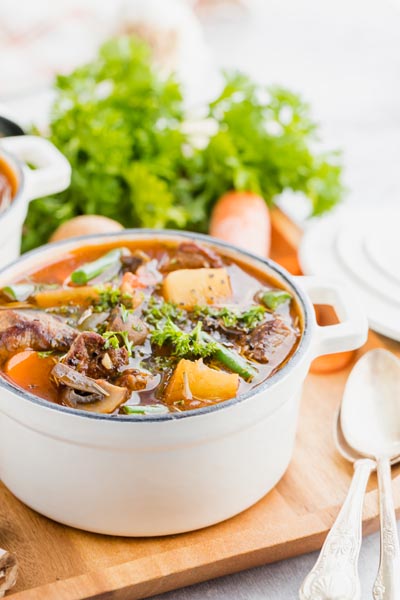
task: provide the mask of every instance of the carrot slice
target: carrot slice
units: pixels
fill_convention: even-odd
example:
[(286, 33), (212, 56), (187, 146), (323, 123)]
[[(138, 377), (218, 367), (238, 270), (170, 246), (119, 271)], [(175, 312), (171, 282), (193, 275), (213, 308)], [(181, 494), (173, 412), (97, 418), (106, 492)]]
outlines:
[(232, 191), (223, 195), (217, 202), (212, 212), (210, 227), (210, 234), (222, 240), (236, 245), (246, 250), (265, 257), (269, 255), (271, 235), (271, 227), (269, 211), (264, 199), (256, 193), (240, 191)]
[(43, 355), (35, 351), (29, 349), (20, 352), (12, 356), (5, 365), (5, 373), (11, 380), (24, 389), (42, 398), (52, 401), (56, 401), (58, 392), (56, 386), (51, 380), (50, 375), (55, 363), (55, 357)]

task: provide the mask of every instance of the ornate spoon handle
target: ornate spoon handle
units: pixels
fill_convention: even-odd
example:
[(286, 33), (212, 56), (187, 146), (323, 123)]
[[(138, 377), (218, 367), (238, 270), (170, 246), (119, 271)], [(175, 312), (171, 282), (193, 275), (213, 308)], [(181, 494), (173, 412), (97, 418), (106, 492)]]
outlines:
[(368, 459), (357, 460), (354, 466), (354, 475), (345, 501), (330, 532), (325, 541), (315, 565), (304, 581), (299, 593), (300, 600), (334, 600), (339, 598), (343, 600), (359, 600), (361, 591), (357, 565), (362, 536), (362, 509), (366, 486), (371, 472), (375, 467), (375, 463)]
[(16, 560), (15, 556), (4, 550), (0, 548), (0, 598), (2, 598), (7, 591), (13, 587), (16, 581), (18, 569)]
[(391, 474), (389, 459), (384, 458), (380, 458), (377, 463), (379, 490), (380, 518), (381, 523), (380, 532), (381, 545), (379, 570), (373, 589), (373, 596), (374, 600), (400, 600), (400, 552), (395, 512), (393, 502)]

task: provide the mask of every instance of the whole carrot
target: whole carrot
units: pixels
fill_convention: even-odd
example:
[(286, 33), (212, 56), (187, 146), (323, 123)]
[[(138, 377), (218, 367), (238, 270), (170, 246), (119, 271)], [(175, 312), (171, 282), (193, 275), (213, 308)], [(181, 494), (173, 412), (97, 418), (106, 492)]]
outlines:
[(222, 240), (236, 245), (246, 250), (265, 257), (269, 255), (271, 234), (271, 226), (268, 208), (263, 198), (255, 193), (242, 191), (230, 191), (222, 196), (215, 205), (212, 212), (210, 226), (210, 234)]

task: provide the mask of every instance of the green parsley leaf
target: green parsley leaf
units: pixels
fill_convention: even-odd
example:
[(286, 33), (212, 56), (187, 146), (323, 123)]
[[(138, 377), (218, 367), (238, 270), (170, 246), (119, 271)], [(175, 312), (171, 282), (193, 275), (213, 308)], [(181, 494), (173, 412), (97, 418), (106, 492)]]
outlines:
[(40, 358), (46, 358), (53, 355), (54, 353), (53, 349), (48, 351), (39, 351), (37, 352), (37, 356)]
[(183, 322), (187, 320), (187, 312), (172, 303), (151, 296), (146, 307), (144, 308), (143, 313), (147, 321), (151, 325), (156, 326), (161, 321), (169, 319), (175, 322)]
[(203, 108), (213, 122), (214, 131), (200, 148), (186, 128), (181, 85), (172, 77), (163, 77), (153, 63), (150, 50), (143, 41), (126, 35), (105, 42), (92, 62), (79, 67), (69, 75), (58, 76), (55, 83), (55, 99), (51, 112), (50, 139), (66, 156), (72, 167), (71, 186), (61, 194), (31, 201), (24, 228), (23, 252), (46, 242), (51, 232), (63, 222), (78, 214), (101, 214), (121, 222), (126, 227), (169, 227), (207, 231), (212, 207), (221, 195), (231, 189), (252, 191), (261, 195), (271, 206), (285, 189), (305, 195), (309, 200), (313, 216), (329, 211), (344, 195), (339, 153), (318, 151), (318, 127), (312, 118), (309, 107), (300, 96), (284, 88), (259, 86), (245, 74), (233, 72), (225, 75), (225, 85), (219, 97)]
[(131, 310), (126, 308), (127, 307), (123, 304), (121, 304), (120, 309), (122, 321), (125, 323), (127, 322), (129, 315), (131, 312)]
[(228, 307), (218, 308), (206, 306), (194, 308), (194, 314), (199, 317), (204, 317), (209, 316), (222, 321), (223, 324), (227, 329), (232, 328), (236, 328), (243, 329), (248, 332), (255, 328), (261, 321), (262, 323), (266, 311), (265, 307), (260, 305), (255, 305), (246, 310), (241, 310), (235, 307), (230, 308)]
[(213, 355), (218, 347), (213, 340), (205, 340), (202, 334), (202, 324), (200, 320), (193, 330), (188, 333), (183, 331), (178, 327), (168, 318), (163, 326), (159, 325), (151, 334), (151, 342), (160, 347), (167, 343), (172, 346), (172, 354), (181, 358), (204, 358)]
[(93, 307), (95, 312), (105, 312), (117, 306), (121, 306), (121, 311), (123, 306), (126, 309), (132, 306), (132, 297), (128, 294), (122, 294), (118, 287), (110, 286), (111, 287), (98, 288), (99, 295), (99, 299), (95, 303)]
[(129, 339), (129, 335), (127, 331), (106, 331), (101, 335), (105, 340), (104, 349), (113, 348), (115, 349), (120, 347), (120, 341), (122, 341), (123, 345), (127, 349), (129, 356), (132, 356), (133, 342)]

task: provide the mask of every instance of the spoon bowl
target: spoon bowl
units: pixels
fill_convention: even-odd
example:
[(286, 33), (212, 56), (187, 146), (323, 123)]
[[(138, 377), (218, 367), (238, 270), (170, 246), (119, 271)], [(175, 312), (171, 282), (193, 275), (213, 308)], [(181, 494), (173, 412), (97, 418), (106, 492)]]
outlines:
[(344, 436), (341, 425), (341, 413), (340, 409), (337, 411), (337, 415), (334, 421), (333, 435), (335, 446), (339, 453), (348, 461), (352, 463), (363, 458), (363, 456), (353, 449), (347, 442)]
[(376, 349), (365, 354), (354, 367), (347, 382), (342, 404), (340, 421), (342, 432), (349, 446), (362, 455), (376, 459), (378, 479), (381, 533), (381, 551), (378, 573), (373, 588), (373, 596), (375, 600), (400, 600), (400, 580), (398, 576), (400, 569), (400, 550), (391, 484), (391, 473), (390, 464), (400, 453), (400, 361), (391, 353), (382, 349)]
[[(333, 435), (335, 446), (339, 453), (349, 462), (354, 463), (358, 460), (365, 458), (365, 457), (352, 448), (348, 443), (345, 438), (342, 430), (341, 423), (341, 412), (339, 408), (336, 417), (334, 421)], [(400, 454), (391, 459), (391, 466), (397, 465), (400, 461)]]
[(361, 455), (374, 458), (385, 457), (391, 460), (400, 455), (400, 361), (391, 353), (383, 349), (376, 349), (367, 353), (357, 362), (348, 379), (343, 398), (340, 414), (341, 429), (348, 445)]

